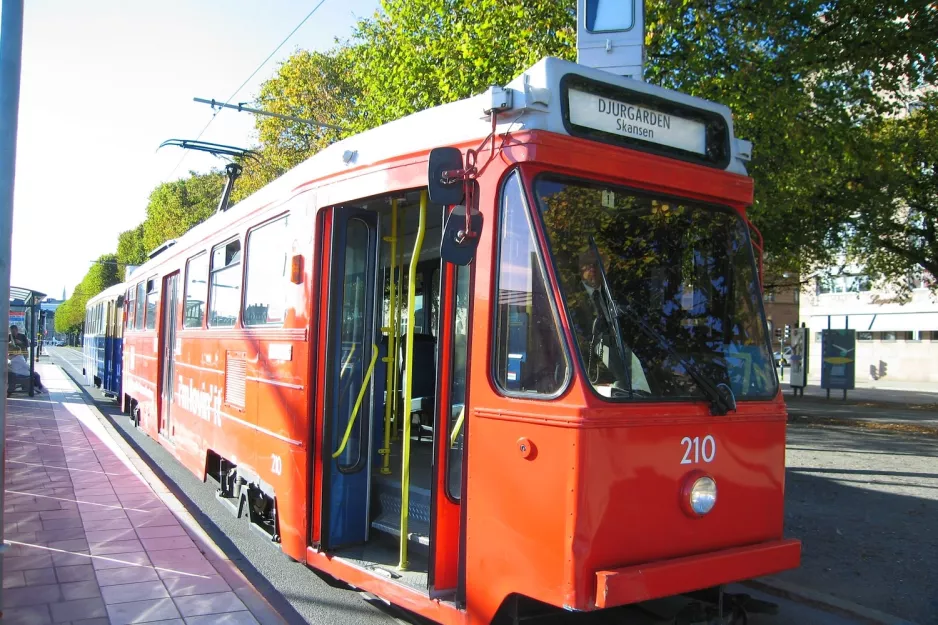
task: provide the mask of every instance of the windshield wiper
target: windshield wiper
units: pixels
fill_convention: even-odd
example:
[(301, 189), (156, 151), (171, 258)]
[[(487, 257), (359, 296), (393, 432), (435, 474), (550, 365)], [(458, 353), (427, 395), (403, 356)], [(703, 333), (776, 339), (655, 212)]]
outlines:
[(631, 358), (627, 355), (618, 318), (617, 307), (610, 288), (600, 253), (592, 235), (590, 235), (589, 240), (592, 251), (595, 255), (602, 283), (602, 290), (608, 303), (603, 312), (607, 325), (613, 330), (616, 346), (620, 359), (622, 372), (627, 386), (629, 398), (633, 399), (633, 392), (631, 380)]
[[(625, 314), (645, 335), (653, 340), (670, 355), (675, 358), (710, 400), (710, 410), (712, 415), (721, 417), (731, 410), (736, 412), (736, 400), (731, 388), (726, 383), (719, 383), (715, 384), (708, 378), (694, 365), (684, 359), (662, 335), (650, 326), (636, 313), (628, 306), (619, 306), (614, 299), (610, 288), (600, 259), (598, 263), (605, 293), (611, 313), (615, 320), (613, 325), (620, 354), (625, 354), (620, 325), (618, 323), (618, 315)], [(599, 260), (599, 253), (592, 236), (590, 236), (590, 243), (593, 251)]]

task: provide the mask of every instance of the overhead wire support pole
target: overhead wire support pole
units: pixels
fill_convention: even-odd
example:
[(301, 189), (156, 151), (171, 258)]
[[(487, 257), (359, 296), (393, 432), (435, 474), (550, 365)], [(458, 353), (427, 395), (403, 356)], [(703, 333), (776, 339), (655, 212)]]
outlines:
[(266, 111), (245, 106), (241, 103), (235, 105), (217, 101), (213, 99), (209, 100), (196, 97), (192, 99), (198, 103), (208, 104), (214, 109), (215, 107), (232, 109), (241, 112), (247, 112), (259, 115), (273, 117), (286, 120), (338, 131), (344, 131), (347, 129), (333, 125), (287, 115)]
[[(10, 280), (15, 164), (22, 51), (24, 0), (2, 0), (2, 17), (0, 21), (0, 319), (9, 319)], [(5, 482), (5, 435), (6, 401), (0, 403), (0, 486)], [(0, 487), (0, 579), (3, 575), (3, 553), (5, 546), (3, 539), (3, 524), (4, 492)], [(4, 363), (7, 356), (7, 342), (0, 341)], [(7, 382), (6, 376), (0, 376), (0, 389), (6, 389)], [(0, 593), (0, 618), (3, 612), (2, 593)]]

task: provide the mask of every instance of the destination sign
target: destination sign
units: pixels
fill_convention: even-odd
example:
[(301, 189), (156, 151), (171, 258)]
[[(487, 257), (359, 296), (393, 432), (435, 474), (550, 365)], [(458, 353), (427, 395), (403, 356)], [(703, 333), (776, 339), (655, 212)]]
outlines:
[(569, 121), (575, 125), (603, 132), (653, 143), (701, 155), (706, 155), (707, 134), (705, 123), (665, 113), (650, 107), (610, 98), (571, 88), (568, 92)]

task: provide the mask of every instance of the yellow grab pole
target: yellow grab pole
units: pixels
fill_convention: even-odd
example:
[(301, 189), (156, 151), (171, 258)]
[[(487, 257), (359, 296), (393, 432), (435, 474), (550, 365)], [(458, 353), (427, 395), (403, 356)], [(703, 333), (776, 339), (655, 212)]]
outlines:
[(409, 480), (410, 440), (412, 396), (413, 363), (413, 345), (415, 326), (415, 316), (414, 312), (416, 291), (415, 287), (418, 262), (426, 228), (427, 192), (423, 190), (420, 199), (419, 225), (408, 272), (408, 296), (404, 396), (403, 424), (403, 457), (401, 483), (402, 493), (400, 534), (400, 557), (399, 568), (406, 571), (408, 564), (407, 556), (409, 507)]
[(380, 472), (384, 474), (390, 474), (390, 451), (392, 406), (396, 406), (397, 399), (396, 378), (394, 371), (396, 367), (396, 336), (398, 327), (395, 320), (396, 306), (396, 286), (395, 281), (397, 246), (397, 199), (393, 199), (391, 203), (391, 235), (388, 239), (390, 244), (390, 267), (388, 325), (387, 329), (388, 339), (386, 357), (384, 361), (387, 365), (384, 431), (383, 447), (378, 451), (383, 457)]
[[(403, 294), (399, 291), (397, 299), (397, 309), (395, 312), (395, 321), (396, 335), (400, 337), (401, 318), (403, 307)], [(400, 406), (398, 402), (399, 397), (395, 396), (393, 430), (393, 437), (396, 442), (399, 438)], [(400, 371), (398, 366), (394, 366), (394, 381), (395, 391), (400, 390)], [(403, 250), (399, 248), (398, 253), (399, 255), (397, 265), (402, 275), (403, 269)], [(394, 354), (395, 364), (396, 365), (397, 354)]]
[(359, 411), (363, 399), (369, 385), (378, 354), (377, 346), (373, 344), (373, 354), (355, 403), (352, 414), (341, 442), (337, 450), (332, 454), (333, 459), (338, 458), (344, 450), (346, 446)]
[(450, 445), (452, 448), (455, 444), (457, 438), (462, 427), (465, 414), (465, 405), (463, 405), (461, 409), (458, 417), (453, 429), (450, 440)]

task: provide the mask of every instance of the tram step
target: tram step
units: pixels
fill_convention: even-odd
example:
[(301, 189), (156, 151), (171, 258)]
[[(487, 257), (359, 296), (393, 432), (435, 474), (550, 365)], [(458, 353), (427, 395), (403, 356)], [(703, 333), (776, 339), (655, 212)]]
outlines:
[[(400, 537), (401, 499), (400, 484), (391, 481), (383, 482), (378, 481), (374, 486), (374, 497), (373, 502), (376, 515), (372, 523), (372, 528)], [(411, 487), (409, 497), (408, 540), (425, 546), (429, 545), (430, 523), (430, 492), (425, 489)]]

